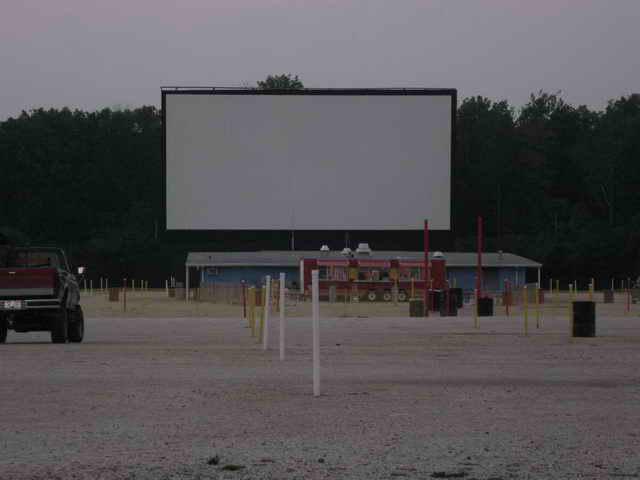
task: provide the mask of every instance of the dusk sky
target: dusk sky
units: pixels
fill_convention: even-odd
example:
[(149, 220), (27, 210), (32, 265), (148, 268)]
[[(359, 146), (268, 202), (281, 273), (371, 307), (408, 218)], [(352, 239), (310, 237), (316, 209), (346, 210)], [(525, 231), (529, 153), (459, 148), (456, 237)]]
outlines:
[(514, 107), (521, 107), (535, 90), (560, 91), (569, 103), (603, 108), (609, 99), (640, 91), (640, 0), (485, 0), (481, 1), (431, 0), (297, 0), (107, 0), (0, 0), (0, 121), (35, 107), (66, 107), (93, 110), (105, 107), (134, 107), (160, 104), (160, 86), (250, 86), (272, 73), (297, 73), (307, 87), (435, 87), (458, 88), (460, 99), (481, 94), (494, 100), (507, 99)]

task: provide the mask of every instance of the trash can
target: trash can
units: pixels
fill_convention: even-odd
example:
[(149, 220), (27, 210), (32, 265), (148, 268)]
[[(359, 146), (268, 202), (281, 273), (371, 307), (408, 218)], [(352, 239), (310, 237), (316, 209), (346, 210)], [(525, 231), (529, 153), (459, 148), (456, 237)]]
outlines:
[(482, 297), (477, 299), (477, 312), (478, 316), (493, 316), (493, 298), (489, 297)]
[(573, 301), (573, 337), (596, 337), (595, 324), (595, 302), (591, 301)]
[(424, 304), (423, 300), (419, 299), (411, 299), (409, 302), (410, 317), (424, 317)]
[(463, 289), (461, 288), (451, 288), (449, 290), (451, 297), (452, 304), (455, 304), (458, 309), (463, 308), (464, 302), (464, 296)]
[(108, 289), (109, 293), (109, 297), (108, 298), (110, 302), (118, 302), (119, 300), (119, 296), (120, 288), (113, 288), (113, 287)]
[(431, 290), (429, 293), (429, 307), (430, 311), (439, 311), (441, 307), (442, 301), (442, 293), (444, 293), (440, 290)]
[(452, 297), (451, 291), (447, 292), (442, 292), (440, 315), (441, 317), (450, 316), (457, 316), (458, 307), (456, 302), (456, 298)]
[(604, 293), (604, 303), (606, 304), (610, 304), (614, 303), (614, 291), (612, 290), (605, 290)]

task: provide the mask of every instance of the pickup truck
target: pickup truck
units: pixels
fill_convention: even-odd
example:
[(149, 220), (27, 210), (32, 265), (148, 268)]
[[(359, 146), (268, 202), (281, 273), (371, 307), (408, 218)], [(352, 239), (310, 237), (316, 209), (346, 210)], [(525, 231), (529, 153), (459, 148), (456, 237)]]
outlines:
[(18, 247), (0, 247), (0, 344), (6, 342), (8, 331), (12, 330), (16, 332), (50, 331), (52, 343), (81, 342), (84, 336), (84, 317), (80, 303), (79, 287), (75, 275), (71, 273), (65, 254), (61, 249), (54, 248)]

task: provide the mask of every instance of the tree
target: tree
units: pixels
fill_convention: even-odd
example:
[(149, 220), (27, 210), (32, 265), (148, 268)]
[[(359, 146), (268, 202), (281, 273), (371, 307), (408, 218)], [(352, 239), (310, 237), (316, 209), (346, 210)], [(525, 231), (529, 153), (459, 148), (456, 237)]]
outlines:
[(271, 75), (267, 76), (265, 80), (257, 82), (259, 89), (267, 90), (268, 89), (291, 90), (297, 90), (304, 89), (304, 85), (297, 75), (293, 76), (290, 74)]
[(478, 96), (465, 99), (458, 110), (457, 123), (457, 147), (453, 170), (454, 176), (454, 217), (456, 232), (462, 236), (471, 234), (474, 224), (468, 220), (478, 215), (494, 217), (487, 223), (486, 234), (500, 236), (505, 207), (511, 204), (504, 199), (509, 197), (509, 189), (513, 186), (517, 191), (512, 164), (514, 154), (514, 124), (513, 111), (506, 101), (494, 102), (484, 97)]

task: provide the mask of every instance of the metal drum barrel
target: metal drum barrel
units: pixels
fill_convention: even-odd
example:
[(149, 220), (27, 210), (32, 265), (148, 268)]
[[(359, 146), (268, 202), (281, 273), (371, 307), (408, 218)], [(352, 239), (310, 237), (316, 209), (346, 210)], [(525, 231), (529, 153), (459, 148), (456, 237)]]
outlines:
[(595, 302), (589, 301), (573, 301), (573, 337), (596, 337), (595, 324)]
[(493, 298), (487, 297), (478, 298), (477, 312), (478, 316), (493, 316)]

